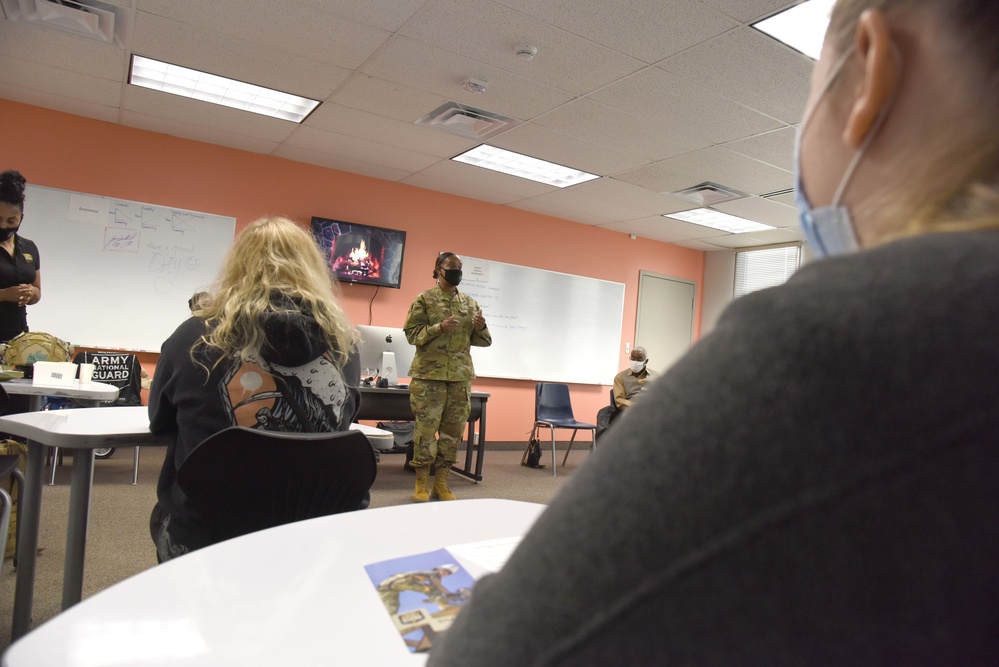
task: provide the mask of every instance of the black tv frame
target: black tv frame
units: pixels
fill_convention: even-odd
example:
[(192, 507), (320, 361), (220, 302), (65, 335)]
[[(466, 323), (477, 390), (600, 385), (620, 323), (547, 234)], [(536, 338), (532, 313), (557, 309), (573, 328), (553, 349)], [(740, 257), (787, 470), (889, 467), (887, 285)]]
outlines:
[[(313, 216), (310, 225), (313, 237), (324, 256), (331, 271), (339, 282), (355, 284), (370, 285), (400, 289), (401, 285), (407, 233), (402, 230), (317, 216)], [(337, 240), (357, 234), (367, 240), (366, 250), (370, 251), (373, 246), (372, 241), (376, 241), (382, 251), (378, 257), (379, 277), (371, 277), (363, 273), (368, 267), (357, 265), (355, 271), (342, 271), (335, 268), (336, 260), (345, 258), (343, 253), (336, 253)]]

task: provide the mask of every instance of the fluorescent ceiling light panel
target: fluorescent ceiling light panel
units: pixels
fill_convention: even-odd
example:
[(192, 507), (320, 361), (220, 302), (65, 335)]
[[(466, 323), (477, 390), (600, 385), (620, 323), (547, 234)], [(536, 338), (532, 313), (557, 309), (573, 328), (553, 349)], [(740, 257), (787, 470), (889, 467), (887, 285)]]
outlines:
[(827, 27), (829, 23), (831, 10), (835, 0), (809, 0), (754, 24), (753, 27), (818, 61)]
[(481, 145), (451, 159), (454, 160), (562, 188), (599, 178), (599, 176), (485, 144)]
[(130, 84), (273, 117), (300, 123), (319, 105), (319, 101), (294, 95), (159, 61), (133, 54), (129, 80)]
[(776, 229), (775, 227), (724, 213), (708, 208), (700, 208), (681, 212), (666, 214), (662, 216), (735, 234), (740, 233)]

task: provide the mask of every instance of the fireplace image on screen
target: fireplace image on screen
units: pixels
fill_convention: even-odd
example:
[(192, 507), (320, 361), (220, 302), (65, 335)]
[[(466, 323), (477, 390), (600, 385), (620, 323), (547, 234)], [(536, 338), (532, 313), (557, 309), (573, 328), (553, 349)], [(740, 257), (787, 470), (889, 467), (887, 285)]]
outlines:
[(366, 284), (396, 288), (401, 287), (401, 275), (406, 236), (404, 231), (317, 217), (312, 217), (312, 233), (337, 279), (343, 282)]

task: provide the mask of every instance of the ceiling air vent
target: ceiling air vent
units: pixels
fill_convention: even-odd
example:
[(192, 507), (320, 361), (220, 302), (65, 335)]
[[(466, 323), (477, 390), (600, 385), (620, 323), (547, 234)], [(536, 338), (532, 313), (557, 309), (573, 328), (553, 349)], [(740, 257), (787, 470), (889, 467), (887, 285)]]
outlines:
[(414, 123), (416, 124), (444, 131), (471, 139), (484, 139), (519, 124), (519, 121), (503, 116), (455, 102), (449, 101)]
[(680, 191), (663, 193), (689, 200), (705, 207), (750, 196), (749, 194), (711, 182), (705, 182)]
[(8, 20), (24, 22), (62, 31), (86, 38), (107, 43), (114, 43), (123, 48), (127, 48), (130, 23), (130, 9), (97, 0), (0, 0), (5, 15)]

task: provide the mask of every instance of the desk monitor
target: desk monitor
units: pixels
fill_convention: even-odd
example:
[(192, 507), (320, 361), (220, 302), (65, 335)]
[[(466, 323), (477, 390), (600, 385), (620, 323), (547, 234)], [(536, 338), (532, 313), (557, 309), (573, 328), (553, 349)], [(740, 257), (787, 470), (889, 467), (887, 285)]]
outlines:
[[(356, 328), (360, 336), (359, 350), (362, 369), (378, 368), (380, 376), (388, 378), (390, 384), (398, 383), (398, 378), (409, 376), (409, 371), (415, 354), (416, 348), (408, 343), (404, 331), (400, 328), (364, 325), (357, 325)], [(391, 352), (395, 354), (396, 368), (396, 378), (392, 378), (387, 369), (382, 368), (383, 352)]]

